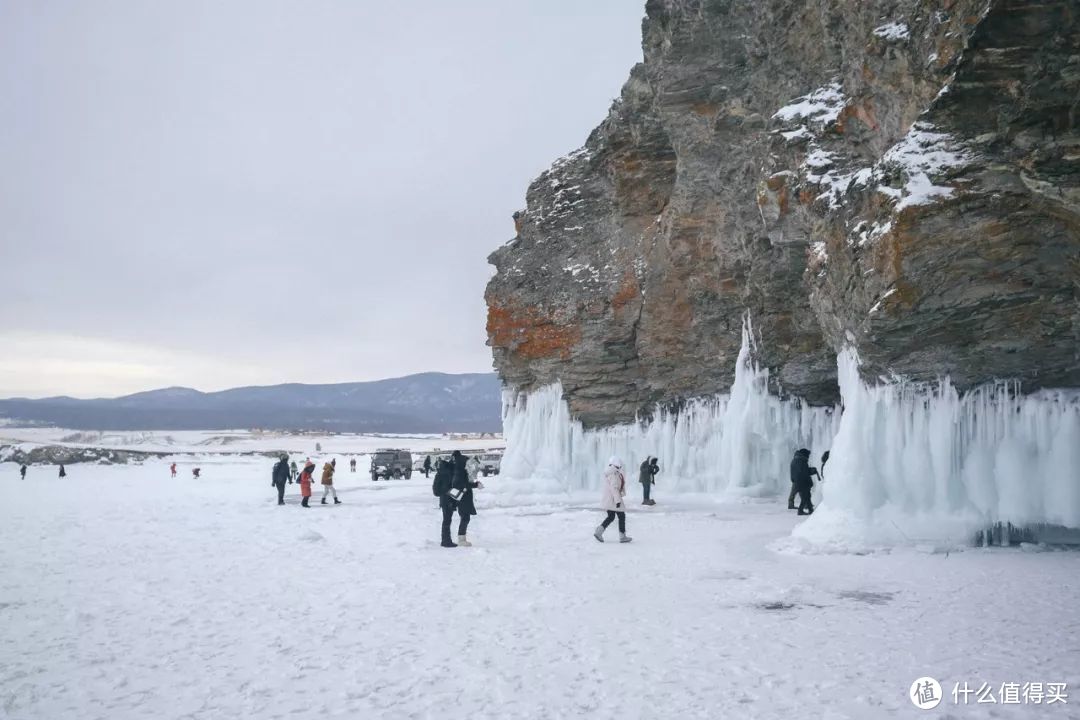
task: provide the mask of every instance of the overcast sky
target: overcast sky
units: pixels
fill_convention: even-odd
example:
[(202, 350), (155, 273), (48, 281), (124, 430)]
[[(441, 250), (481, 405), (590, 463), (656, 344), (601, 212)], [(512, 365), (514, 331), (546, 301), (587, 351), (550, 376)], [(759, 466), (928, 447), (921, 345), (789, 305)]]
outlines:
[(527, 183), (559, 156), (579, 147), (604, 115), (640, 55), (641, 0), (303, 0), (159, 0), (0, 0), (0, 396), (108, 396), (176, 384), (208, 390), (247, 384), (360, 381), (430, 370), (461, 372), (491, 370), (482, 291), (491, 272), (485, 257), (514, 234), (510, 214), (523, 205)]

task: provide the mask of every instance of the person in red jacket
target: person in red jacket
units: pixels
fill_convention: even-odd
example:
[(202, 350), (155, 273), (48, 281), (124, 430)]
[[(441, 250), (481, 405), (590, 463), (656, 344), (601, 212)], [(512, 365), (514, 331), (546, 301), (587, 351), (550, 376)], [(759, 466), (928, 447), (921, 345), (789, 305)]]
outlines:
[(311, 496), (311, 489), (312, 477), (315, 470), (315, 464), (308, 459), (300, 476), (300, 480), (302, 500), (301, 506), (305, 507), (309, 507), (309, 500)]

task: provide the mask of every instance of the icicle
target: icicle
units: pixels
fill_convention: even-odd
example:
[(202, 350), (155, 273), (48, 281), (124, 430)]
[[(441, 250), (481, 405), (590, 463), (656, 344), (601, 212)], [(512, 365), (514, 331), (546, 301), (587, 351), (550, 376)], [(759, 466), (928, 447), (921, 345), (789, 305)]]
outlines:
[(796, 529), (792, 536), (815, 543), (862, 543), (874, 545), (916, 541), (995, 544), (1029, 536), (1025, 529), (1043, 524), (1080, 528), (1080, 397), (1076, 392), (1048, 391), (1022, 397), (1015, 383), (992, 383), (961, 396), (947, 379), (933, 386), (899, 383), (871, 387), (860, 381), (858, 356), (849, 349), (837, 358), (844, 412), (828, 465), (827, 500), (809, 521)]
[(598, 430), (585, 430), (580, 423), (572, 420), (558, 383), (528, 394), (507, 393), (504, 399), (504, 435), (508, 445), (502, 466), (502, 476), (535, 493), (568, 492), (599, 488), (600, 474), (608, 457), (620, 455), (633, 471), (648, 456), (658, 456), (663, 471), (659, 479), (665, 492), (701, 492), (748, 496), (787, 494), (790, 487), (789, 466), (794, 449), (809, 447), (816, 458), (829, 448), (838, 426), (839, 414), (832, 408), (811, 408), (794, 401), (783, 401), (768, 393), (768, 370), (759, 368), (752, 360), (752, 330), (748, 319), (744, 324), (742, 343), (736, 364), (735, 381), (729, 394), (691, 400), (675, 413), (658, 407), (651, 422), (627, 424)]

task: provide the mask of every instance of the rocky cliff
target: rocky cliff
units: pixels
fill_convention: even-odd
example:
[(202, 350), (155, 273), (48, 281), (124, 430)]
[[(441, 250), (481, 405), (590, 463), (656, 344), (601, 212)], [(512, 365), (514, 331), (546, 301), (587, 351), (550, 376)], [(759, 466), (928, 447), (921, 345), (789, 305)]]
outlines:
[(516, 237), (490, 256), (498, 272), (487, 287), (489, 341), (503, 382), (525, 391), (560, 380), (572, 412), (589, 426), (613, 424), (661, 405), (730, 388), (744, 313), (752, 317), (759, 361), (770, 369), (774, 392), (824, 404), (837, 400), (835, 353), (844, 345), (856, 347), (867, 377), (900, 375), (922, 380), (949, 374), (961, 389), (1002, 377), (1018, 379), (1025, 390), (1080, 384), (1080, 1), (1023, 2), (1012, 0), (648, 0), (643, 28), (644, 62), (634, 67), (618, 101), (582, 148), (557, 161), (529, 187), (526, 209), (515, 214)]

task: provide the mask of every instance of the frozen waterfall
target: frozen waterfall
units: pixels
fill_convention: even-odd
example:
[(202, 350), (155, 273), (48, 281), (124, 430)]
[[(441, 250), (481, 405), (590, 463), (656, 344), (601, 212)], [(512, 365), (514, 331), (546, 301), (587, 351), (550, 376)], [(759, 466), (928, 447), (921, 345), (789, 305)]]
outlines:
[(1080, 391), (1060, 390), (1021, 396), (1015, 383), (997, 382), (961, 394), (945, 379), (935, 384), (897, 382), (869, 385), (860, 379), (858, 355), (848, 349), (838, 356), (838, 375), (844, 410), (810, 407), (794, 400), (782, 400), (768, 393), (768, 373), (752, 360), (752, 333), (746, 328), (730, 394), (691, 400), (675, 411), (658, 407), (651, 420), (589, 431), (572, 418), (558, 383), (528, 394), (506, 392), (503, 411), (507, 449), (502, 468), (508, 492), (569, 493), (598, 489), (602, 469), (610, 455), (620, 455), (635, 478), (637, 466), (649, 454), (660, 457), (662, 493), (708, 493), (717, 497), (785, 495), (789, 487), (788, 465), (794, 449), (808, 447), (815, 461), (825, 449), (832, 449), (825, 480), (814, 492), (819, 511), (793, 531), (793, 542), (841, 547), (919, 542), (967, 544), (979, 531), (999, 526), (1080, 528)]
[(1014, 383), (1001, 382), (982, 386), (962, 395), (946, 379), (932, 386), (899, 382), (868, 387), (859, 377), (857, 354), (847, 349), (837, 359), (844, 412), (829, 460), (824, 502), (810, 520), (796, 529), (793, 536), (817, 543), (863, 542), (873, 544), (919, 541), (966, 543), (979, 531), (1002, 522), (1023, 527), (1053, 525), (1080, 528), (1080, 395), (1074, 391), (1045, 391), (1023, 397)]
[(840, 418), (831, 408), (811, 408), (797, 401), (781, 400), (768, 393), (768, 371), (757, 366), (752, 359), (752, 334), (748, 326), (743, 332), (743, 341), (730, 394), (692, 400), (674, 412), (658, 406), (652, 420), (596, 430), (585, 430), (580, 423), (572, 419), (558, 383), (529, 394), (507, 392), (504, 397), (504, 435), (508, 445), (501, 472), (508, 479), (527, 481), (532, 492), (569, 492), (598, 488), (603, 468), (611, 454), (622, 458), (636, 481), (636, 468), (648, 456), (658, 456), (661, 465), (660, 486), (664, 492), (702, 492), (748, 496), (786, 494), (790, 486), (788, 468), (794, 449), (809, 447), (816, 457), (829, 448)]

